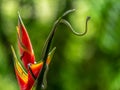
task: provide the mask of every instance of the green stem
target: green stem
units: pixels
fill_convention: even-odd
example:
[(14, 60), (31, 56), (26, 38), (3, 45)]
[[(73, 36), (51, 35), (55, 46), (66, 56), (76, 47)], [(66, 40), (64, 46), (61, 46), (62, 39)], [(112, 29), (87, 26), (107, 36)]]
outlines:
[(41, 89), (43, 82), (44, 75), (46, 68), (46, 62), (49, 51), (53, 37), (57, 28), (57, 26), (61, 23), (62, 23), (68, 26), (72, 32), (76, 35), (82, 36), (86, 34), (87, 30), (87, 23), (89, 19), (89, 16), (86, 20), (86, 28), (84, 33), (78, 33), (74, 31), (72, 27), (69, 23), (69, 22), (63, 19), (62, 18), (70, 13), (74, 12), (76, 10), (74, 9), (70, 10), (69, 10), (65, 12), (62, 16), (58, 18), (58, 21), (57, 19), (53, 26), (52, 30), (49, 35), (44, 45), (42, 53), (43, 66), (41, 72), (39, 72), (39, 75), (37, 79), (37, 83), (36, 90), (41, 90)]

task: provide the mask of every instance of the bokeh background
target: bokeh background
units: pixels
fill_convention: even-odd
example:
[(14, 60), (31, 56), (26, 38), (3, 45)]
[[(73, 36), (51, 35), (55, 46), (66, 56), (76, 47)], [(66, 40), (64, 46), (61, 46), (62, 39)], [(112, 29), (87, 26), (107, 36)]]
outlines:
[(52, 61), (47, 77), (48, 85), (47, 90), (120, 90), (120, 0), (0, 0), (0, 90), (19, 90), (18, 84), (16, 78), (14, 71), (13, 60), (12, 51), (11, 53), (10, 45), (14, 45), (16, 52), (18, 52), (17, 43), (17, 39), (16, 28), (17, 24), (18, 16), (17, 12), (20, 12), (24, 23), (28, 31), (33, 47), (36, 56), (36, 60), (39, 61), (41, 58), (41, 54), (42, 48), (47, 37), (55, 21), (61, 14), (67, 10), (74, 8), (77, 10), (73, 13), (65, 17), (71, 24), (75, 30), (79, 32), (83, 32), (85, 27), (85, 20), (87, 16), (91, 16), (91, 20), (89, 22), (88, 29), (89, 29), (86, 35), (81, 37), (73, 35), (65, 25), (61, 24), (58, 28), (52, 43), (52, 47), (57, 46), (56, 52)]

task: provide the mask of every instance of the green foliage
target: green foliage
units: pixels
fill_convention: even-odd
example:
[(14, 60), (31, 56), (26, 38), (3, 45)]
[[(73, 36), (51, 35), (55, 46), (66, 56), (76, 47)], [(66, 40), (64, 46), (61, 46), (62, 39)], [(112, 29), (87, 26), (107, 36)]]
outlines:
[(17, 10), (21, 13), (24, 23), (27, 29), (33, 45), (37, 61), (41, 60), (41, 54), (42, 48), (47, 37), (47, 36), (52, 28), (54, 21), (64, 12), (69, 9), (73, 8), (77, 11), (70, 15), (65, 17), (71, 24), (76, 31), (81, 32), (84, 30), (86, 16), (91, 16), (91, 19), (88, 25), (88, 31), (86, 35), (82, 37), (76, 36), (72, 34), (67, 30), (68, 28), (62, 24), (59, 26), (57, 31), (53, 40), (52, 46), (56, 46), (56, 52), (51, 64), (49, 70), (47, 77), (48, 85), (47, 90), (120, 90), (120, 51), (119, 53), (120, 47), (120, 42), (119, 38), (120, 34), (120, 0), (63, 0), (1, 0), (0, 3), (0, 90), (19, 90), (18, 87), (14, 71), (13, 62), (13, 58), (12, 53), (10, 47), (11, 44), (17, 47), (17, 42), (16, 38), (17, 38), (16, 32), (17, 20)]

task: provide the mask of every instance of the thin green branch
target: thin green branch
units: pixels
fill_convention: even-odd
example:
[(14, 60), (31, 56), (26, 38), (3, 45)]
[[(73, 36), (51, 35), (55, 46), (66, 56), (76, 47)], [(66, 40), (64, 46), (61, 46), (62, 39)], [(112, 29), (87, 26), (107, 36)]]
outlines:
[(91, 17), (87, 17), (86, 22), (85, 31), (83, 33), (79, 33), (75, 32), (69, 22), (64, 19), (62, 19), (62, 18), (70, 13), (74, 12), (76, 10), (74, 9), (70, 10), (69, 10), (65, 12), (62, 16), (58, 18), (59, 19), (55, 21), (57, 22), (55, 22), (51, 31), (44, 45), (42, 53), (43, 66), (41, 72), (39, 72), (39, 76), (38, 76), (37, 80), (36, 84), (37, 82), (36, 90), (40, 90), (43, 88), (41, 88), (43, 84), (43, 80), (45, 72), (47, 67), (46, 66), (46, 62), (49, 51), (53, 37), (57, 28), (57, 26), (61, 23), (63, 23), (69, 27), (72, 32), (76, 35), (81, 36), (85, 35), (87, 31), (87, 23), (90, 18)]
[(88, 22), (90, 18), (89, 16), (86, 18), (85, 31), (81, 33), (76, 32), (72, 27), (71, 25), (67, 20), (63, 19), (62, 18), (61, 23), (65, 24), (69, 29), (72, 33), (78, 36), (82, 36), (86, 34), (87, 32)]

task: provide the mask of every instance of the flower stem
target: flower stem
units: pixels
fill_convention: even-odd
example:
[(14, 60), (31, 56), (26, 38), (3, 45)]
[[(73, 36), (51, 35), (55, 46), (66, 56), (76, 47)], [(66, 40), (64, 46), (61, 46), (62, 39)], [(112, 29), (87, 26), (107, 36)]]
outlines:
[(62, 16), (58, 18), (54, 24), (52, 29), (44, 45), (42, 53), (43, 66), (41, 72), (39, 72), (39, 75), (37, 79), (37, 83), (36, 90), (40, 90), (43, 88), (41, 88), (43, 84), (44, 73), (45, 73), (47, 67), (46, 64), (47, 57), (49, 52), (52, 40), (58, 25), (61, 23), (62, 23), (68, 26), (72, 32), (73, 34), (81, 36), (85, 35), (87, 31), (87, 23), (90, 18), (89, 16), (86, 20), (86, 24), (85, 31), (82, 33), (78, 33), (74, 31), (72, 27), (69, 23), (69, 22), (62, 18), (65, 16), (69, 14), (70, 13), (74, 12), (75, 10), (76, 9), (72, 9), (67, 11), (62, 15)]

